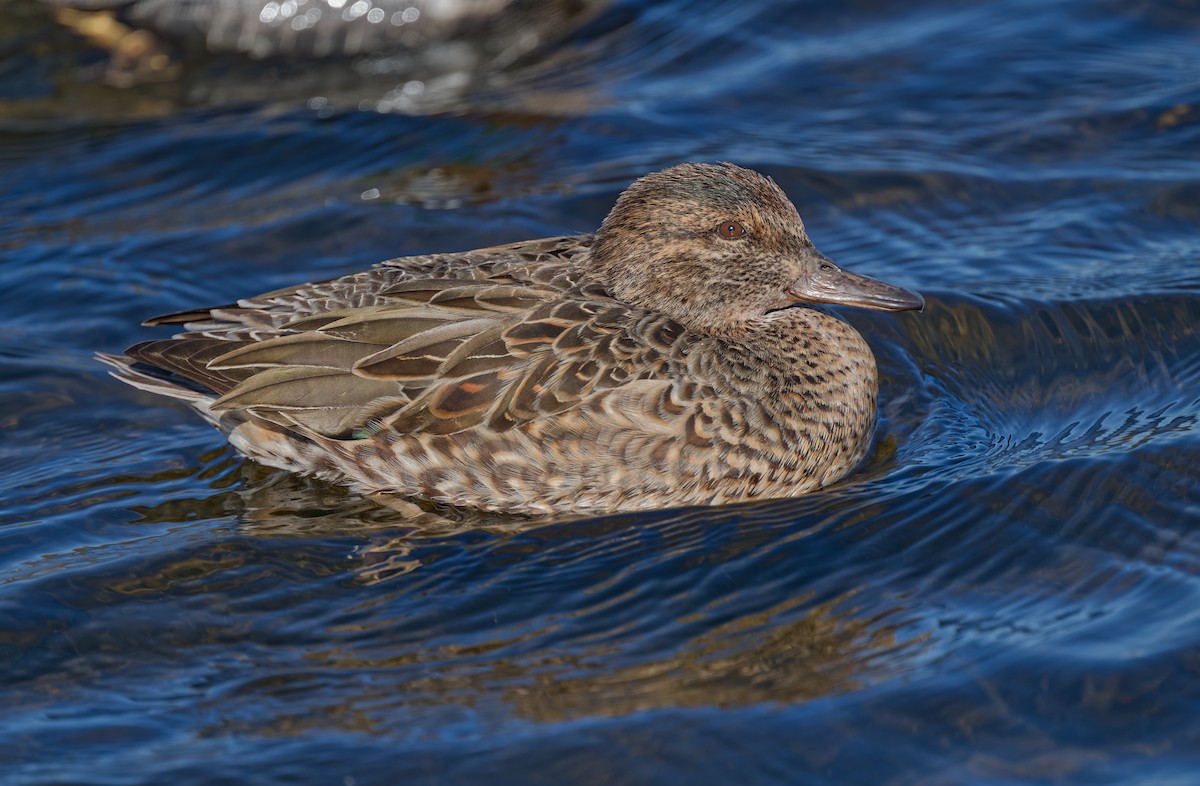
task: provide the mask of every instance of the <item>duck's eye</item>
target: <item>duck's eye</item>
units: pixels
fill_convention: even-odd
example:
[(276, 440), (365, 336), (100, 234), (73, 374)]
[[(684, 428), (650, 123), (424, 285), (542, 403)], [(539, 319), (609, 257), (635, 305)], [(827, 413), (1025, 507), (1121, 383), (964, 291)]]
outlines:
[(718, 225), (717, 229), (717, 233), (721, 238), (731, 240), (743, 238), (748, 234), (745, 229), (738, 221), (725, 221)]

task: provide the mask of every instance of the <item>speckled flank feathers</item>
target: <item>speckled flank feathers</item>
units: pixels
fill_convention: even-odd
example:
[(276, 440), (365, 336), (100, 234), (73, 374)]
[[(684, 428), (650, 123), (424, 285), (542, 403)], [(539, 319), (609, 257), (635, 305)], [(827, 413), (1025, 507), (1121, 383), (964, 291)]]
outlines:
[[(185, 333), (136, 345), (123, 356), (103, 356), (130, 385), (185, 400), (224, 431), (237, 449), (264, 464), (312, 474), (370, 492), (390, 492), (489, 510), (531, 513), (639, 509), (797, 495), (839, 480), (865, 457), (875, 418), (877, 378), (873, 354), (857, 332), (833, 316), (798, 304), (805, 299), (843, 302), (825, 295), (829, 276), (848, 276), (815, 251), (792, 204), (771, 180), (732, 165), (685, 164), (639, 179), (622, 195), (596, 236), (552, 238), (475, 251), (396, 259), (342, 278), (273, 292), (227, 306), (168, 315), (148, 324), (185, 324)], [(846, 302), (893, 310), (920, 307), (917, 295), (855, 276), (882, 290)]]

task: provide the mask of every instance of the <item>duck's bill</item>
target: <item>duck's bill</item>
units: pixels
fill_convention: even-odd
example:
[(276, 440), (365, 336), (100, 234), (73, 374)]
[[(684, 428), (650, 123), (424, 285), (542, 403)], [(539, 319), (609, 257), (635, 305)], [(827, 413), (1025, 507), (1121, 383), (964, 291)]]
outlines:
[(800, 301), (812, 303), (850, 306), (876, 310), (891, 311), (922, 310), (924, 306), (924, 299), (920, 294), (870, 277), (846, 271), (827, 261), (823, 261), (813, 273), (793, 283), (788, 289), (788, 294)]

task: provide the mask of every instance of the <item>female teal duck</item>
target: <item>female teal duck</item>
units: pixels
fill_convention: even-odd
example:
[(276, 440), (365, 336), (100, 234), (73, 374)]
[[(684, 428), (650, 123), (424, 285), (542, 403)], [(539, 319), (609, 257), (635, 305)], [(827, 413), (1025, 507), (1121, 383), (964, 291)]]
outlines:
[(185, 400), (222, 431), (239, 451), (263, 464), (318, 476), (368, 492), (389, 492), (493, 511), (535, 513), (613, 511), (798, 495), (840, 480), (864, 458), (875, 423), (877, 375), (874, 357), (862, 337), (845, 322), (803, 304), (826, 303), (893, 311), (920, 309), (924, 300), (911, 291), (839, 269), (814, 248), (793, 205), (771, 179), (737, 166), (688, 163), (642, 177), (624, 191), (596, 234), (546, 239), (475, 251), (393, 259), (361, 273), (260, 295), (231, 305), (158, 317), (146, 324), (183, 324), (185, 333), (132, 346), (124, 356), (103, 356), (120, 379), (138, 388)]

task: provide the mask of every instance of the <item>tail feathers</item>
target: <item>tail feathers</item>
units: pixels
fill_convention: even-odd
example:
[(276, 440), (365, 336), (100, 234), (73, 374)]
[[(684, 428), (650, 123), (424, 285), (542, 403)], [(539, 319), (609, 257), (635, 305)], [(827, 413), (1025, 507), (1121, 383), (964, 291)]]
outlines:
[[(142, 326), (177, 325), (183, 325), (188, 330), (191, 323), (206, 322), (214, 319), (213, 314), (214, 308), (201, 308), (174, 312), (153, 317), (143, 321)], [(216, 308), (237, 308), (236, 304)]]
[(330, 442), (326, 438), (312, 431), (285, 413), (242, 410), (215, 412), (210, 407), (218, 397), (214, 391), (177, 374), (124, 355), (97, 353), (97, 359), (115, 369), (109, 374), (137, 389), (181, 400), (189, 404), (210, 423), (226, 434), (231, 443), (245, 455), (265, 465), (296, 472), (311, 473), (339, 482), (346, 482), (346, 477), (330, 461), (318, 462), (321, 452), (314, 449), (313, 441)]
[(148, 364), (136, 361), (128, 356), (103, 353), (97, 353), (97, 359), (116, 370), (109, 373), (114, 377), (138, 389), (182, 400), (193, 404), (204, 410), (217, 398), (214, 392), (178, 376), (162, 370)]

